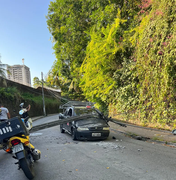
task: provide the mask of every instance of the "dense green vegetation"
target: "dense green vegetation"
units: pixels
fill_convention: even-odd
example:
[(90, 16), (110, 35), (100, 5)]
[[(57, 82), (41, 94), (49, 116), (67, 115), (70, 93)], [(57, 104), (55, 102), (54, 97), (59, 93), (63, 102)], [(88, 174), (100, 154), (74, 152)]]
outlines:
[(15, 97), (20, 96), (20, 94), (17, 90), (16, 87), (6, 87), (8, 88), (3, 87), (1, 88), (0, 89), (0, 98), (3, 99), (1, 98), (6, 98), (10, 100), (14, 100)]
[[(24, 100), (29, 100), (35, 102), (37, 104), (42, 104), (43, 103), (42, 100), (42, 96), (40, 95), (41, 96), (37, 96), (31, 93), (25, 92), (26, 93), (22, 93), (21, 96)], [(54, 104), (58, 104), (59, 102), (57, 101), (59, 100), (51, 97), (50, 98), (46, 96), (45, 97), (45, 103), (46, 105), (51, 103)]]
[(2, 63), (1, 62), (0, 60), (0, 76), (5, 77), (5, 70)]
[[(0, 98), (5, 98), (10, 100), (14, 100), (14, 98), (18, 98), (18, 99), (20, 98), (25, 100), (29, 100), (34, 102), (38, 104), (42, 104), (42, 96), (40, 95), (41, 96), (37, 95), (37, 96), (31, 93), (27, 92), (22, 93), (15, 87), (2, 87), (4, 88), (0, 88)], [(58, 100), (51, 97), (52, 98), (46, 97), (45, 98), (46, 103), (52, 103), (50, 102), (57, 103), (58, 105)]]
[(51, 2), (48, 11), (47, 22), (49, 30), (52, 35), (54, 44), (54, 51), (57, 59), (54, 63), (49, 73), (48, 80), (53, 86), (57, 85), (61, 87), (62, 91), (73, 99), (85, 99), (95, 102), (102, 108), (111, 107), (116, 114), (125, 112), (129, 118), (137, 119), (144, 124), (158, 124), (162, 126), (169, 125), (175, 126), (176, 122), (176, 103), (175, 99), (176, 91), (176, 57), (175, 44), (176, 38), (176, 0), (122, 0), (118, 1), (114, 0), (56, 0)]
[(0, 63), (0, 76), (4, 78), (6, 77), (6, 74), (10, 74), (9, 70), (7, 70), (6, 66), (9, 67), (8, 65), (2, 64), (1, 60)]

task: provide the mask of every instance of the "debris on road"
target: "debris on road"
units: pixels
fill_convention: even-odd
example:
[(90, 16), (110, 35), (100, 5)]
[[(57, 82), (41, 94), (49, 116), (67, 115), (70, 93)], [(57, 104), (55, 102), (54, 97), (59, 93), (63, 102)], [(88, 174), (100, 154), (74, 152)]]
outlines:
[(122, 150), (126, 149), (126, 146), (123, 146), (119, 143), (115, 143), (113, 142), (109, 143), (111, 142), (106, 143), (108, 142), (104, 142), (100, 141), (102, 142), (96, 143), (96, 145), (101, 146), (104, 148), (102, 149), (109, 150), (107, 149), (118, 150)]

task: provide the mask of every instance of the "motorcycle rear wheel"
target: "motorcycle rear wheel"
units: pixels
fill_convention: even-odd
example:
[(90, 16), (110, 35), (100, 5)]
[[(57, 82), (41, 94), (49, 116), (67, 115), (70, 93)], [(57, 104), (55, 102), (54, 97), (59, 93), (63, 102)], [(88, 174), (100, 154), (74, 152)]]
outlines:
[(29, 180), (33, 179), (35, 175), (34, 173), (33, 164), (30, 159), (30, 155), (25, 151), (25, 158), (19, 160), (19, 164), (24, 173)]

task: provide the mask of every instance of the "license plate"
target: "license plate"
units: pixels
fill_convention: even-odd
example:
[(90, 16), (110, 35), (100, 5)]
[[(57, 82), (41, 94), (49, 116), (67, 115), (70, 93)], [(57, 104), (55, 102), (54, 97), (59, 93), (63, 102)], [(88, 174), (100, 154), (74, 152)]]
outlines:
[(100, 137), (101, 135), (101, 133), (92, 133), (92, 137)]
[(12, 147), (14, 148), (12, 150), (14, 154), (23, 150), (24, 148), (22, 143), (19, 144)]

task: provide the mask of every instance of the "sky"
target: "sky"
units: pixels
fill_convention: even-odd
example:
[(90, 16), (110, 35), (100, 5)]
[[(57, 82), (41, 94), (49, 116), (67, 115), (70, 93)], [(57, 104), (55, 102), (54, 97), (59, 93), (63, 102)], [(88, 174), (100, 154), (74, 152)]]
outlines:
[(14, 65), (19, 64), (17, 65), (22, 65), (22, 60), (24, 57), (24, 64), (30, 68), (31, 76), (31, 84), (33, 84), (33, 78), (37, 76), (40, 80), (42, 71), (45, 77), (51, 68), (55, 59), (54, 51), (52, 48), (53, 44), (52, 43), (52, 37), (47, 27), (46, 18), (47, 13), (48, 15), (48, 8), (51, 0), (0, 0), (0, 49), (1, 61), (3, 64)]

